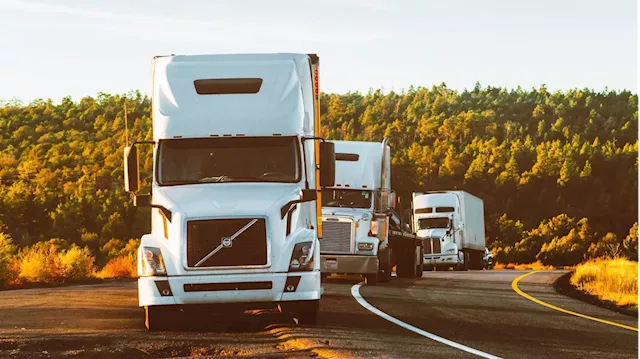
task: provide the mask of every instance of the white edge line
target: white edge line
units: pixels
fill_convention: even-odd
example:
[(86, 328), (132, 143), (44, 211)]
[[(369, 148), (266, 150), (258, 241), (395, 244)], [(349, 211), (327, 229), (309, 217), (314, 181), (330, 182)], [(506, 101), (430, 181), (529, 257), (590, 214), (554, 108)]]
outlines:
[(358, 303), (368, 310), (381, 317), (399, 326), (430, 339), (469, 353), (477, 355), (485, 358), (496, 359), (502, 359), (502, 358), (477, 350), (430, 333), (399, 320), (383, 312), (370, 304), (361, 296), (359, 290), (362, 284), (356, 284), (351, 289), (352, 296), (355, 298)]

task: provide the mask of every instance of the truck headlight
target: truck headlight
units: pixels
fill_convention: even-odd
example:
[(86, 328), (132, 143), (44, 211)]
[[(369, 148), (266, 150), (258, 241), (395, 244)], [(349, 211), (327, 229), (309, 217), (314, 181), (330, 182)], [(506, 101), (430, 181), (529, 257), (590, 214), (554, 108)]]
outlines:
[(374, 244), (372, 243), (358, 243), (357, 247), (359, 251), (360, 250), (365, 251), (369, 251), (373, 250), (374, 246)]
[(447, 249), (445, 252), (445, 254), (454, 254), (456, 253), (456, 249), (454, 248), (450, 249)]
[(313, 270), (313, 242), (304, 242), (300, 243), (297, 243), (294, 247), (290, 263), (289, 270), (290, 272), (297, 271), (309, 271)]
[(142, 265), (142, 276), (166, 276), (166, 269), (160, 249), (156, 247), (142, 247), (141, 251), (142, 257), (141, 263)]

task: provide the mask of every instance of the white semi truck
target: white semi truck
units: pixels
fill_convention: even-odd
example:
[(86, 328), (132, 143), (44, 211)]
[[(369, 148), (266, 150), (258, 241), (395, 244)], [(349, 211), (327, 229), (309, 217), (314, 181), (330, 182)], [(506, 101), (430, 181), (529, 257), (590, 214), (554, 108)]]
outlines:
[(412, 207), (414, 227), (418, 236), (424, 238), (424, 262), (425, 268), (447, 268), (452, 267), (456, 270), (479, 269), (484, 268), (483, 259), (486, 249), (483, 200), (463, 191), (433, 191), (425, 193), (413, 193)]
[(379, 280), (386, 283), (391, 277), (392, 268), (395, 264), (398, 277), (411, 277), (422, 276), (422, 241), (410, 231), (409, 226), (403, 226), (393, 211), (396, 203), (396, 195), (391, 189), (391, 156), (387, 138), (381, 142), (345, 141), (334, 141), (336, 154), (335, 183), (333, 187), (323, 189), (322, 205), (324, 236), (321, 242), (321, 269), (324, 277), (333, 274), (359, 274), (365, 277), (367, 283), (373, 285)]
[[(176, 311), (204, 307), (211, 310), (229, 307), (250, 308), (277, 307), (297, 318), (300, 324), (315, 324), (322, 290), (321, 283), (319, 240), (322, 236), (321, 205), (321, 188), (334, 185), (335, 157), (333, 143), (320, 140), (318, 73), (319, 58), (315, 55), (297, 54), (225, 54), (221, 55), (200, 55), (158, 56), (153, 59), (152, 111), (153, 141), (135, 142), (125, 148), (125, 190), (131, 193), (135, 206), (151, 208), (151, 233), (142, 236), (138, 254), (138, 288), (139, 306), (145, 308), (146, 327), (152, 330), (173, 327)], [(153, 145), (153, 176), (149, 194), (140, 194), (137, 147), (140, 143)]]

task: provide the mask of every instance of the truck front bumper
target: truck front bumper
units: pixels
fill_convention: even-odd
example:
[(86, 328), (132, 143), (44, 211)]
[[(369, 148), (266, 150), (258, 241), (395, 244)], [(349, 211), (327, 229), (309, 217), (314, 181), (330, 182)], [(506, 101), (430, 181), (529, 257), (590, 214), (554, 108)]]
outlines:
[(434, 255), (430, 254), (428, 255), (424, 255), (424, 266), (445, 266), (456, 265), (460, 262), (457, 254), (438, 254)]
[(356, 274), (369, 274), (378, 272), (379, 264), (377, 256), (357, 255), (327, 255), (320, 255), (320, 266), (322, 273), (333, 273)]
[(138, 279), (138, 286), (139, 306), (166, 305), (214, 304), (221, 303), (268, 303), (286, 301), (319, 300), (321, 296), (320, 271), (310, 272), (274, 273), (212, 275), (194, 275), (159, 277), (142, 277)]

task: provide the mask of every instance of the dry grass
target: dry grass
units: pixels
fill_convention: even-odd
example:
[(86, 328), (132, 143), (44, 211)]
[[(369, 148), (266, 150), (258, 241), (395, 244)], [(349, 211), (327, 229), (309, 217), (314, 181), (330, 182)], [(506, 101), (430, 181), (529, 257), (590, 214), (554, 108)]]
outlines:
[(19, 271), (17, 282), (38, 283), (61, 283), (71, 280), (79, 280), (93, 277), (95, 271), (94, 262), (94, 258), (87, 248), (81, 248), (73, 245), (67, 250), (60, 250), (54, 245), (44, 242), (24, 249), (23, 248), (17, 260)]
[(545, 265), (540, 262), (541, 261), (537, 261), (532, 263), (526, 264), (518, 264), (510, 263), (506, 264), (500, 263), (496, 263), (494, 267), (495, 270), (506, 270), (504, 269), (511, 270), (553, 270), (557, 268), (550, 265)]
[(111, 259), (105, 266), (97, 275), (97, 277), (102, 279), (109, 278), (137, 278), (137, 261), (135, 255), (125, 255), (127, 256), (122, 256)]
[(638, 262), (633, 261), (623, 258), (617, 258), (613, 259), (597, 259), (586, 262), (577, 266), (575, 272), (572, 276), (571, 283), (582, 290), (598, 297), (603, 300), (613, 302), (620, 306), (638, 307)]

